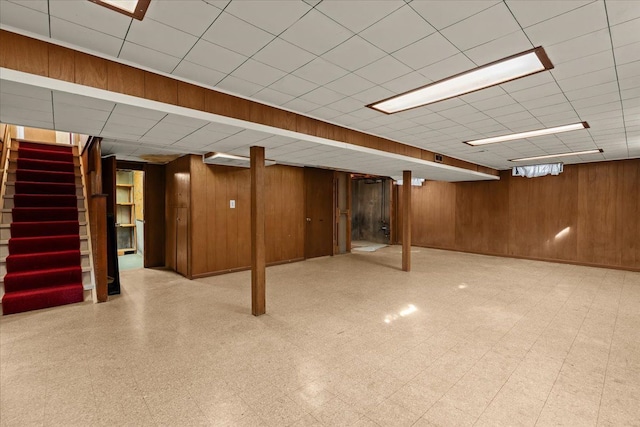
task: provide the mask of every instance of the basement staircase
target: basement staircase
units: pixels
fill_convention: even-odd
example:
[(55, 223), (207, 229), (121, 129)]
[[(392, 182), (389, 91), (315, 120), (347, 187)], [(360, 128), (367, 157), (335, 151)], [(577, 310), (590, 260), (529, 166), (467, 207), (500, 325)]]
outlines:
[(0, 275), (3, 279), (4, 294), (2, 298), (2, 310), (4, 315), (80, 302), (85, 299), (85, 289), (92, 289), (91, 265), (89, 251), (86, 208), (77, 146), (38, 143), (13, 139), (7, 157), (0, 228)]

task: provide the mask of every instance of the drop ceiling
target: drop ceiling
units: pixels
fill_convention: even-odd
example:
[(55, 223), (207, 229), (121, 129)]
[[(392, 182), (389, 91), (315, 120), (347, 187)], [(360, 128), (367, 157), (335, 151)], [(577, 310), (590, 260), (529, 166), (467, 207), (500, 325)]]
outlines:
[[(546, 1), (362, 0), (352, 1), (152, 0), (144, 21), (136, 21), (83, 0), (0, 0), (0, 25), (7, 30), (28, 34), (185, 80), (337, 124), (471, 162), (500, 169), (513, 167), (509, 159), (600, 148), (604, 153), (563, 159), (564, 163), (640, 158), (640, 1)], [(231, 135), (214, 125), (178, 120), (171, 116), (138, 117), (118, 104), (101, 128), (106, 150), (126, 159), (154, 146), (158, 153), (180, 149), (186, 152), (221, 151), (245, 155), (249, 144), (283, 136), (262, 137), (246, 129)], [(537, 46), (544, 47), (555, 68), (539, 74), (424, 107), (392, 115), (380, 114), (364, 105)], [(590, 129), (473, 148), (462, 141), (567, 124), (587, 120)], [(78, 132), (96, 130), (103, 116), (81, 118), (82, 111), (63, 110), (55, 117)], [(341, 153), (339, 148), (314, 145), (305, 148), (292, 158), (301, 161), (333, 155), (336, 165), (343, 155), (358, 156), (366, 153)], [(295, 139), (271, 148), (277, 153), (295, 148)], [(46, 118), (46, 111), (33, 115), (34, 122)], [(22, 108), (19, 104), (3, 101), (3, 107)]]

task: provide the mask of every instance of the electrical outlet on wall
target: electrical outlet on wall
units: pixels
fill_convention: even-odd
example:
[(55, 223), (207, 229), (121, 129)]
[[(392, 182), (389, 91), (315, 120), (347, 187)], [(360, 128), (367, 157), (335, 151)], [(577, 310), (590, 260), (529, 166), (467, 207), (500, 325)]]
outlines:
[(235, 209), (236, 205), (236, 201), (234, 200), (230, 200), (230, 201), (229, 205), (231, 209)]

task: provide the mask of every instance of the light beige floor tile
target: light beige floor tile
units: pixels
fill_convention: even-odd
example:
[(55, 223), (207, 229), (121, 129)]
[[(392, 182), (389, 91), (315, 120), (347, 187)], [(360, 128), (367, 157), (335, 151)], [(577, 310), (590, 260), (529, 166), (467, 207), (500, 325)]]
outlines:
[(433, 425), (441, 427), (454, 426), (472, 426), (478, 418), (467, 413), (448, 403), (439, 400), (423, 417), (424, 419)]
[[(122, 293), (106, 304), (83, 303), (0, 318), (0, 408), (2, 425), (288, 425), (401, 425), (421, 415), (414, 425), (464, 425), (477, 421), (479, 425), (529, 425), (537, 419), (540, 425), (637, 425), (640, 376), (640, 273), (636, 273), (415, 248), (414, 269), (408, 274), (398, 270), (402, 254), (397, 246), (374, 252), (322, 258), (269, 268), (267, 316), (250, 316), (249, 271), (190, 281), (165, 270), (122, 271)], [(397, 314), (411, 303), (417, 309), (403, 317)]]

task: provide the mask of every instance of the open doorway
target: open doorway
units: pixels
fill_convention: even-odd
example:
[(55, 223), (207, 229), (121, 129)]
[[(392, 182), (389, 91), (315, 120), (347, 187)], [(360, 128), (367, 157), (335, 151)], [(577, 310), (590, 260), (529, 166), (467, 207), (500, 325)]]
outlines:
[(391, 244), (391, 194), (392, 182), (391, 178), (365, 175), (352, 175), (352, 218), (351, 229), (352, 251), (360, 251), (371, 252)]
[(125, 270), (143, 268), (144, 264), (144, 220), (145, 216), (144, 207), (144, 171), (138, 170), (127, 170), (117, 169), (116, 174), (116, 185), (115, 194), (116, 210), (115, 214), (116, 230), (116, 239), (119, 270)]

